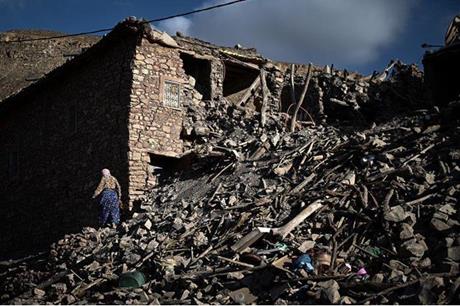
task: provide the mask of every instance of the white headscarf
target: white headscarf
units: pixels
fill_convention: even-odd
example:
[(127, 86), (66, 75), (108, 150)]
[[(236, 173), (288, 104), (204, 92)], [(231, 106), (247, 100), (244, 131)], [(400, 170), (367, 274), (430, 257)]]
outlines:
[(105, 169), (102, 170), (102, 175), (105, 177), (110, 177), (111, 175), (110, 170), (105, 168)]

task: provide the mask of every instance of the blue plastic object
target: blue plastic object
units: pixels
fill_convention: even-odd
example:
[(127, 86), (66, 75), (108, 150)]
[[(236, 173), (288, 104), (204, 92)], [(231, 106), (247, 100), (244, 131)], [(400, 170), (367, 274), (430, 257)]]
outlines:
[(296, 271), (300, 269), (303, 269), (308, 272), (313, 272), (314, 270), (314, 268), (312, 260), (310, 256), (306, 254), (302, 254), (304, 255), (299, 256), (294, 262), (292, 266), (294, 271)]

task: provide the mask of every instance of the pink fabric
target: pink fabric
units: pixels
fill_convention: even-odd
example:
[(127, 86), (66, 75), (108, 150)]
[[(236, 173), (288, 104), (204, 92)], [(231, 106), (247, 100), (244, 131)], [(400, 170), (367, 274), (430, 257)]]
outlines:
[(363, 267), (361, 268), (357, 271), (357, 275), (362, 276), (366, 275), (368, 274), (365, 268)]
[(107, 177), (111, 176), (110, 170), (108, 169), (103, 169), (102, 172), (103, 176)]

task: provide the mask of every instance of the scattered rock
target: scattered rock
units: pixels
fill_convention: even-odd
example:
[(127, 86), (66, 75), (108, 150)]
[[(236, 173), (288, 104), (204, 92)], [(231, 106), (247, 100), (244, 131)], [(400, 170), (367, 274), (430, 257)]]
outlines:
[(414, 238), (404, 242), (401, 246), (404, 251), (407, 251), (404, 253), (411, 255), (411, 256), (422, 257), (424, 254), (428, 249), (428, 248), (426, 244), (423, 240), (416, 241), (418, 240)]
[(407, 215), (403, 207), (398, 205), (398, 206), (391, 207), (389, 211), (384, 214), (384, 219), (388, 221), (395, 222), (400, 222), (404, 221), (407, 217)]
[(338, 283), (334, 280), (328, 280), (330, 281), (320, 282), (319, 281), (318, 286), (322, 288), (321, 293), (322, 295), (329, 304), (337, 304), (340, 300), (341, 297), (339, 291), (339, 287)]

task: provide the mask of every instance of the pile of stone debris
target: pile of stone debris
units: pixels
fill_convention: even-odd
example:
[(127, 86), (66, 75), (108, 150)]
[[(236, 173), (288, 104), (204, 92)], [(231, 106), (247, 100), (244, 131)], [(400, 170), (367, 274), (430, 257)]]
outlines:
[[(187, 166), (173, 172), (159, 172), (159, 185), (146, 193), (146, 198), (133, 215), (118, 228), (85, 228), (81, 233), (69, 235), (51, 246), (50, 251), (14, 261), (0, 263), (0, 303), (51, 303), (74, 304), (88, 303), (133, 304), (218, 304), (401, 303), (459, 303), (460, 212), (457, 208), (460, 186), (460, 136), (458, 118), (452, 118), (453, 109), (459, 109), (459, 101), (443, 109), (432, 107), (413, 111), (364, 128), (336, 127), (324, 124), (298, 123), (295, 132), (290, 132), (289, 116), (280, 112), (267, 112), (263, 127), (260, 115), (224, 101), (210, 101), (203, 110), (189, 106), (190, 119), (185, 124), (193, 138)], [(329, 81), (316, 78), (317, 85)], [(337, 84), (337, 78), (330, 78), (330, 84)]]

